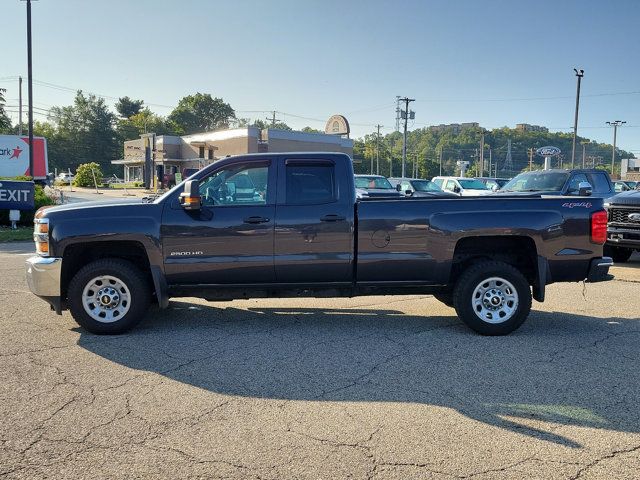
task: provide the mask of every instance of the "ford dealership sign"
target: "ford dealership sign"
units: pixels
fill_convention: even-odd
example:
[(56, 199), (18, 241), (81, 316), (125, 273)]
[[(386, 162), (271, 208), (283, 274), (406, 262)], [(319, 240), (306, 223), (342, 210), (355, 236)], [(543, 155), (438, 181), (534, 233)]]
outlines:
[(10, 181), (0, 180), (0, 210), (8, 209), (9, 210), (31, 210), (35, 208), (34, 197), (34, 183), (27, 181)]
[(544, 146), (546, 147), (541, 147), (536, 150), (536, 154), (540, 156), (546, 157), (550, 157), (555, 156), (561, 153), (561, 151), (558, 147), (550, 146)]

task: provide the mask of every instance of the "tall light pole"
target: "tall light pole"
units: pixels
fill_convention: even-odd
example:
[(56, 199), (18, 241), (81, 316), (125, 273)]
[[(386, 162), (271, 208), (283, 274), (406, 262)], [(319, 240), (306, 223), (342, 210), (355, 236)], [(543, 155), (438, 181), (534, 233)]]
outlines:
[(410, 114), (409, 108), (409, 103), (415, 101), (415, 99), (411, 99), (407, 97), (404, 97), (399, 100), (405, 103), (405, 109), (403, 113), (404, 117), (403, 141), (402, 162), (402, 172), (401, 178), (405, 179), (406, 173), (407, 137), (407, 125)]
[(574, 127), (572, 147), (571, 166), (572, 170), (574, 168), (577, 130), (579, 110), (580, 89), (581, 85), (581, 80), (584, 75), (584, 70), (582, 69), (579, 70), (574, 68), (574, 71), (577, 78), (577, 86), (576, 101), (574, 123)]
[(606, 123), (611, 126), (613, 126), (614, 131), (612, 151), (611, 176), (612, 175), (614, 174), (615, 158), (616, 145), (617, 135), (617, 127), (622, 125), (626, 123), (626, 121), (625, 121), (616, 120), (612, 122), (608, 121)]
[(33, 100), (32, 77), (32, 45), (31, 22), (31, 0), (26, 0), (27, 16), (27, 43), (28, 77), (27, 81), (28, 85), (28, 108), (29, 150), (29, 175), (34, 179), (34, 159), (33, 152), (34, 154), (33, 141)]

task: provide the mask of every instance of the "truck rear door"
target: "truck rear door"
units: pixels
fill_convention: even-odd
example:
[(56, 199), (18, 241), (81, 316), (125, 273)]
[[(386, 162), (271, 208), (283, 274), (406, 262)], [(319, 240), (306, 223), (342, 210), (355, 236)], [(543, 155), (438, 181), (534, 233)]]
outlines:
[(283, 283), (351, 282), (353, 265), (353, 236), (354, 214), (353, 173), (344, 163), (351, 160), (343, 156), (318, 158), (316, 154), (309, 158), (299, 155), (281, 157), (278, 163), (278, 190), (276, 210), (274, 257), (276, 281)]

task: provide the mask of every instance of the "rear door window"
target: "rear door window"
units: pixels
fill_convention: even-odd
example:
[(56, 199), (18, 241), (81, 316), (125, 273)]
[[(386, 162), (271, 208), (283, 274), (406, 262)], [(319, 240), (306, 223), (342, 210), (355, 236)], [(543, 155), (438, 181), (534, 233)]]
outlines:
[(286, 187), (286, 204), (291, 205), (303, 205), (331, 203), (337, 200), (337, 195), (335, 183), (335, 164), (328, 162), (316, 163), (292, 162), (286, 164)]
[(589, 182), (592, 186), (594, 193), (609, 193), (611, 190), (611, 188), (605, 172), (600, 173), (600, 172), (589, 173), (590, 180)]

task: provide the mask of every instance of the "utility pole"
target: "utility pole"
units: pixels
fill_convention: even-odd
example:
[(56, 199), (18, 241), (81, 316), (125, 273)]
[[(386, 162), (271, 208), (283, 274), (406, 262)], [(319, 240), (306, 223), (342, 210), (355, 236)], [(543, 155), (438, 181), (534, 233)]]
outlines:
[(532, 171), (533, 169), (533, 158), (534, 150), (533, 148), (529, 148), (528, 150), (529, 160), (529, 171)]
[(31, 21), (31, 0), (26, 0), (27, 4), (27, 45), (28, 67), (28, 117), (29, 139), (29, 173), (32, 178), (34, 177), (34, 164), (33, 131), (33, 100), (32, 77), (32, 44)]
[[(370, 162), (370, 175), (373, 175), (374, 163), (373, 155), (372, 157), (371, 155)], [(364, 141), (365, 149), (365, 154), (366, 152), (366, 136)]]
[(491, 176), (492, 168), (492, 150), (490, 145), (489, 148), (489, 167), (488, 172), (489, 170), (489, 176)]
[(396, 96), (396, 125), (395, 130), (398, 131), (400, 130), (400, 119), (401, 119), (400, 96)]
[(276, 111), (272, 111), (272, 116), (271, 118), (267, 117), (265, 117), (266, 119), (271, 121), (271, 126), (274, 127), (275, 127), (276, 122), (281, 121), (281, 120), (276, 118)]
[(379, 124), (377, 125), (376, 126), (377, 130), (376, 141), (376, 174), (380, 174), (379, 153), (379, 148), (380, 128), (383, 126)]
[(443, 150), (441, 146), (439, 153), (439, 164), (440, 166), (439, 175), (442, 176), (443, 160)]
[(586, 156), (586, 145), (590, 142), (581, 142), (582, 146), (582, 166), (583, 170), (585, 168)]
[(478, 167), (477, 171), (479, 172), (479, 177), (482, 177), (484, 172), (484, 145), (485, 137), (484, 130), (481, 135), (480, 144), (480, 154), (478, 163)]
[(407, 97), (404, 97), (399, 100), (405, 102), (405, 108), (403, 113), (404, 119), (403, 140), (402, 163), (402, 178), (405, 178), (406, 172), (406, 166), (407, 144), (407, 126), (409, 117), (412, 116), (412, 120), (414, 118), (413, 113), (409, 111), (409, 103), (415, 101), (415, 99), (411, 99)]
[(616, 120), (612, 122), (608, 121), (606, 123), (614, 128), (613, 144), (612, 148), (611, 175), (614, 176), (615, 158), (616, 145), (617, 135), (617, 130), (618, 126), (620, 126), (626, 123), (626, 121), (624, 121)]
[(574, 71), (577, 78), (577, 88), (576, 101), (574, 123), (574, 128), (572, 145), (571, 166), (572, 170), (574, 168), (577, 131), (579, 107), (581, 80), (584, 75), (584, 70), (582, 69), (579, 70), (574, 68)]
[(22, 115), (22, 103), (23, 105), (22, 98), (22, 78), (23, 77), (19, 76), (19, 121), (18, 134), (22, 136), (22, 122), (23, 124)]

